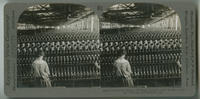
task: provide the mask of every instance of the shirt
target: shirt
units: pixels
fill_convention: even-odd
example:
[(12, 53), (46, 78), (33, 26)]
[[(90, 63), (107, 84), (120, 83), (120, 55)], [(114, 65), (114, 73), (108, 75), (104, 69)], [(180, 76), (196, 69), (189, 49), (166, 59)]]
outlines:
[(114, 63), (115, 68), (116, 66), (116, 74), (117, 76), (130, 77), (132, 73), (131, 67), (129, 62), (125, 59), (117, 59)]
[(41, 60), (36, 60), (32, 63), (33, 71), (33, 76), (36, 77), (42, 77), (44, 79), (48, 79), (48, 78), (50, 74), (49, 68), (47, 63), (45, 62), (47, 61)]

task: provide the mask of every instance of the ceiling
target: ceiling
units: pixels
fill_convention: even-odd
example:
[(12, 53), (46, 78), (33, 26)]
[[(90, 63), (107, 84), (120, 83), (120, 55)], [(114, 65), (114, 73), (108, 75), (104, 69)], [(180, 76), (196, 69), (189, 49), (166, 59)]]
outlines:
[[(37, 5), (29, 7), (29, 8), (22, 13), (19, 19), (18, 23), (27, 24), (41, 25), (54, 26), (65, 23), (66, 22), (80, 17), (89, 13), (95, 13), (92, 10), (86, 7), (81, 5), (69, 4), (40, 4), (42, 5)], [(131, 24), (138, 25), (147, 24), (153, 21), (153, 20), (157, 20), (162, 17), (166, 15), (173, 10), (167, 7), (158, 4), (140, 3), (128, 3), (124, 4), (118, 4), (114, 5), (104, 12), (100, 18), (102, 22), (112, 22), (126, 24)]]
[(166, 16), (169, 13), (173, 11), (172, 9), (165, 6), (159, 5), (160, 4), (143, 3), (128, 3), (124, 4), (118, 4), (114, 5), (108, 9), (108, 10), (103, 13), (101, 20), (107, 22), (112, 22), (126, 24), (130, 24), (139, 25), (148, 24), (154, 20), (159, 20), (157, 19), (164, 17), (162, 16)]
[(64, 22), (72, 20), (81, 16), (85, 14), (88, 14), (88, 12), (92, 12), (91, 9), (84, 7), (86, 6), (71, 4), (40, 4), (42, 5), (37, 5), (29, 7), (27, 10), (22, 13), (19, 19), (18, 23), (32, 24), (37, 25), (42, 25), (55, 26), (64, 23)]

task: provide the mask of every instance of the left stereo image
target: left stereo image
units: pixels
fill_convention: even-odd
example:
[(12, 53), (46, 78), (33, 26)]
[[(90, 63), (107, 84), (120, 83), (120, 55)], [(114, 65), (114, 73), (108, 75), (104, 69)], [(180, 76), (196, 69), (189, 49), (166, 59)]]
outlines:
[(38, 5), (30, 6), (22, 13), (18, 20), (17, 27), (17, 87), (19, 88), (34, 87), (38, 88), (43, 87), (100, 87), (100, 78), (99, 53), (100, 42), (99, 37), (99, 21), (98, 17), (91, 9), (86, 7), (82, 5), (72, 4), (40, 4)]

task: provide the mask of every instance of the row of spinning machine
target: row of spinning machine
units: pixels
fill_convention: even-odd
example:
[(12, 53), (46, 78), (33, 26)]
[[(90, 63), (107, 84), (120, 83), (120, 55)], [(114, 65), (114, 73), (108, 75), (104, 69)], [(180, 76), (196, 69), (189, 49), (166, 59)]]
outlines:
[[(133, 73), (132, 77), (134, 82), (135, 87), (139, 86), (156, 87), (160, 87), (170, 86), (175, 87), (181, 85), (181, 48), (182, 44), (180, 35), (182, 33), (178, 30), (173, 30), (173, 28), (168, 28), (165, 30), (160, 28), (160, 23), (155, 26), (161, 29), (143, 28), (141, 27), (137, 29), (132, 27), (126, 30), (105, 29), (101, 28), (100, 33), (99, 32), (99, 20), (97, 17), (93, 17), (81, 16), (88, 20), (77, 18), (79, 20), (74, 21), (73, 25), (63, 23), (63, 26), (55, 26), (58, 28), (53, 27), (51, 31), (46, 29), (39, 29), (39, 31), (36, 31), (37, 28), (32, 29), (18, 30), (17, 53), (17, 83), (18, 87), (32, 87), (33, 77), (31, 71), (31, 66), (36, 57), (36, 53), (42, 49), (45, 53), (45, 60), (46, 60), (50, 70), (50, 78), (52, 82), (52, 87), (120, 87), (115, 83), (117, 78), (113, 64), (117, 57), (117, 51), (124, 48), (127, 52), (126, 58), (130, 63)], [(80, 12), (78, 11), (71, 11), (71, 7), (69, 12)], [(40, 23), (45, 26), (49, 24)], [(70, 29), (74, 31), (70, 31), (69, 27), (74, 27)], [(26, 24), (26, 19), (25, 22), (21, 22)]]
[(116, 85), (117, 80), (116, 75), (114, 69), (113, 63), (117, 58), (117, 50), (121, 49), (125, 49), (127, 52), (126, 58), (130, 63), (133, 73), (132, 77), (134, 82), (135, 87), (139, 86), (142, 87), (157, 87), (162, 86), (160, 87), (167, 86), (175, 87), (179, 85), (180, 85), (181, 79), (181, 63), (180, 65), (181, 57), (181, 45), (182, 47), (180, 36), (180, 31), (168, 30), (163, 30), (155, 29), (157, 30), (147, 29), (136, 29), (124, 31), (117, 31), (113, 29), (114, 30), (102, 30), (100, 35), (102, 43), (103, 52), (101, 54), (101, 68), (102, 72), (101, 79), (101, 85), (105, 87), (110, 86), (116, 87), (120, 85)]
[[(51, 74), (51, 79), (53, 82), (53, 86), (99, 86), (99, 80), (101, 77), (101, 86), (115, 86), (114, 82), (117, 76), (114, 73), (113, 63), (116, 58), (117, 60), (117, 50), (121, 49), (125, 49), (127, 52), (127, 59), (130, 63), (132, 68), (133, 74), (133, 79), (136, 86), (144, 85), (147, 86), (158, 86), (160, 83), (160, 86), (175, 86), (180, 83), (181, 73), (181, 68), (179, 64), (181, 60), (180, 58), (181, 54), (181, 46), (180, 31), (174, 31), (168, 30), (164, 31), (155, 30), (157, 31), (144, 30), (140, 30), (130, 31), (118, 33), (113, 32), (111, 33), (101, 32), (100, 39), (101, 37), (101, 42), (100, 42), (98, 33), (71, 33), (66, 34), (62, 33), (54, 35), (22, 35), (18, 41), (18, 61), (18, 71), (19, 85), (28, 86), (32, 78), (31, 71), (31, 63), (34, 61), (37, 51), (41, 50), (45, 51), (45, 59), (49, 66)], [(100, 63), (101, 69), (100, 73), (100, 68), (96, 67), (94, 63)]]
[(99, 81), (100, 77), (100, 68), (99, 68), (94, 64), (99, 62), (99, 49), (100, 41), (98, 40), (99, 36), (99, 34), (98, 33), (90, 32), (73, 32), (65, 33), (67, 32), (63, 33), (55, 33), (28, 35), (23, 35), (19, 36), (18, 41), (18, 61), (17, 59), (18, 67), (18, 86), (21, 87), (32, 87), (31, 82), (33, 79), (31, 72), (31, 65), (35, 58), (36, 53), (40, 50), (43, 50), (45, 53), (45, 57), (44, 57), (47, 62), (49, 66), (51, 75), (50, 78), (52, 82), (53, 87), (96, 87), (100, 85)]

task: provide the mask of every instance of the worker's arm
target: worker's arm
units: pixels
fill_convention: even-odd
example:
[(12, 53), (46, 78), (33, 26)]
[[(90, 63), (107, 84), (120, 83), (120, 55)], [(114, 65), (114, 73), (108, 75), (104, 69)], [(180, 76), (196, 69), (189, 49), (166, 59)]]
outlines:
[(127, 65), (126, 68), (127, 66), (127, 70), (131, 75), (133, 73), (131, 67), (130, 63), (128, 62), (127, 61)]
[(48, 64), (45, 62), (45, 71), (49, 76), (50, 74), (50, 72)]
[(123, 68), (121, 68), (124, 76), (127, 77), (131, 74), (130, 73), (127, 69), (127, 64), (122, 64), (125, 65), (121, 67)]

